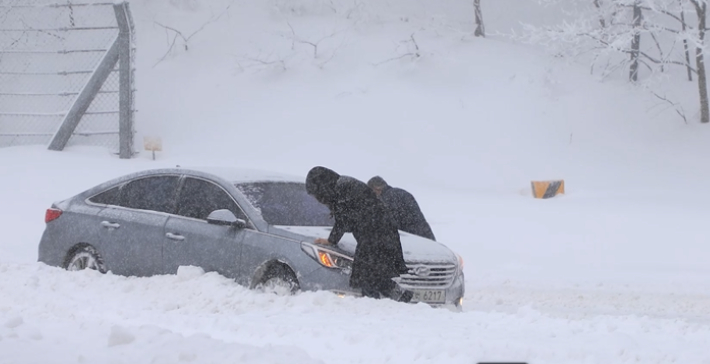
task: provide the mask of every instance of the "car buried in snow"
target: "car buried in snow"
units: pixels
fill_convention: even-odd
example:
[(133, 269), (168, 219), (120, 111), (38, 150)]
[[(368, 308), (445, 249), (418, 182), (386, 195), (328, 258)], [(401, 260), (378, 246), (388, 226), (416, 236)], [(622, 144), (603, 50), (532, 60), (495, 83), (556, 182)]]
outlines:
[[(359, 291), (349, 286), (349, 276), (356, 245), (355, 237), (347, 233), (336, 246), (314, 244), (316, 238), (327, 237), (333, 222), (328, 209), (306, 193), (304, 179), (264, 171), (205, 168), (174, 168), (142, 171), (108, 181), (65, 200), (53, 203), (45, 215), (46, 228), (39, 244), (38, 261), (70, 270), (92, 269), (127, 276), (148, 276), (177, 273), (179, 266), (197, 266), (208, 272), (216, 272), (250, 288), (263, 288), (286, 292), (326, 290), (343, 295), (360, 295)], [(433, 306), (446, 305), (461, 306), (465, 289), (462, 258), (443, 244), (400, 231), (404, 257), (410, 272), (395, 279), (401, 287), (414, 293), (413, 302), (424, 302)]]

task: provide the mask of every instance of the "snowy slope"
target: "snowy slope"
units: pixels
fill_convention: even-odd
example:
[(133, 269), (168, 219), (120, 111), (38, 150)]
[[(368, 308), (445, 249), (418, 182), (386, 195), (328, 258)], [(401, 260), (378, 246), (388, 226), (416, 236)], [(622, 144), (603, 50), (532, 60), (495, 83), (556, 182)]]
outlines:
[[(706, 127), (685, 124), (651, 97), (619, 81), (598, 82), (581, 66), (566, 64), (531, 47), (518, 45), (497, 34), (485, 40), (471, 37), (470, 3), (455, 1), (348, 1), (286, 0), (256, 1), (136, 0), (131, 2), (138, 33), (138, 147), (144, 136), (161, 136), (165, 149), (154, 162), (145, 151), (133, 160), (119, 160), (102, 149), (74, 148), (62, 153), (46, 152), (42, 146), (0, 149), (0, 199), (6, 207), (0, 213), (0, 363), (133, 362), (300, 362), (304, 363), (529, 361), (535, 363), (710, 362), (710, 291), (706, 224), (710, 194), (704, 186), (710, 176)], [(377, 174), (415, 194), (438, 238), (464, 257), (467, 291), (463, 313), (317, 293), (280, 297), (249, 291), (221, 277), (189, 269), (176, 276), (141, 278), (66, 272), (35, 263), (44, 210), (52, 203), (131, 170), (178, 165), (221, 165), (270, 169), (301, 176), (318, 163), (363, 180)], [(489, 33), (518, 31), (517, 18), (543, 22), (554, 15), (525, 1), (502, 0), (486, 7)], [(529, 180), (565, 178), (568, 194), (545, 202), (530, 198)], [(164, 57), (172, 35), (157, 23), (177, 28), (187, 35), (204, 28)], [(673, 85), (693, 97), (692, 85)]]

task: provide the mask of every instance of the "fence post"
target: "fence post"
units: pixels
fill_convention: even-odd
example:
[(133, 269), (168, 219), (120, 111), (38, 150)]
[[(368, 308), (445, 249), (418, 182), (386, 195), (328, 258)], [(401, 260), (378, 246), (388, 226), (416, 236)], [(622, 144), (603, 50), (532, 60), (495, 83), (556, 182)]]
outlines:
[(133, 153), (133, 115), (132, 74), (132, 47), (131, 43), (132, 39), (132, 23), (127, 1), (113, 4), (115, 14), (119, 28), (118, 45), (119, 85), (119, 157), (122, 159), (128, 159), (132, 157)]

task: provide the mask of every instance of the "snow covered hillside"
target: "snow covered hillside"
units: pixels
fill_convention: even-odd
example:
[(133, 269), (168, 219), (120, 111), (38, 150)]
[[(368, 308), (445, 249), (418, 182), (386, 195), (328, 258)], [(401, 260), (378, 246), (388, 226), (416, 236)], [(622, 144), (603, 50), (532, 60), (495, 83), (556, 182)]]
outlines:
[[(120, 160), (103, 149), (73, 147), (59, 154), (38, 146), (0, 149), (0, 199), (3, 203), (0, 225), (0, 363), (110, 362), (115, 363), (284, 363), (474, 363), (480, 361), (526, 361), (532, 363), (710, 363), (710, 274), (707, 224), (710, 204), (707, 126), (685, 123), (651, 96), (618, 80), (598, 81), (583, 67), (546, 56), (540, 49), (514, 43), (499, 33), (520, 31), (519, 22), (545, 22), (560, 15), (521, 0), (497, 0), (483, 6), (490, 38), (473, 38), (471, 3), (449, 0), (331, 0), (131, 0), (137, 31), (137, 148), (145, 135), (162, 137), (164, 149), (153, 162), (145, 151), (132, 160)], [(438, 239), (464, 257), (467, 288), (463, 312), (365, 299), (343, 298), (323, 292), (284, 297), (250, 291), (220, 276), (187, 267), (176, 276), (140, 278), (65, 271), (36, 263), (44, 212), (49, 205), (112, 177), (147, 168), (192, 164), (250, 167), (303, 175), (316, 164), (365, 180), (377, 174), (415, 194)], [(531, 199), (530, 180), (565, 178), (567, 195), (548, 200)], [(175, 34), (165, 26), (193, 36), (170, 47)], [(695, 98), (692, 84), (677, 84), (673, 88)]]

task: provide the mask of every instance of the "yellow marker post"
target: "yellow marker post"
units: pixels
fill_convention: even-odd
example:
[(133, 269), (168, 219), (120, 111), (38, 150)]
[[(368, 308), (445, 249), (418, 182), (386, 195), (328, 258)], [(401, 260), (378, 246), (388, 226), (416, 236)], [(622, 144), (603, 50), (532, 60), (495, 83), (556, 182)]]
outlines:
[(553, 197), (565, 193), (564, 180), (551, 180), (549, 181), (532, 181), (531, 184), (533, 195), (534, 198), (545, 199)]

